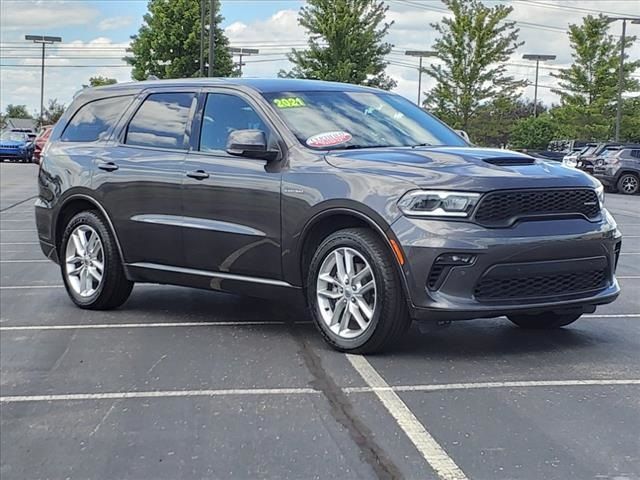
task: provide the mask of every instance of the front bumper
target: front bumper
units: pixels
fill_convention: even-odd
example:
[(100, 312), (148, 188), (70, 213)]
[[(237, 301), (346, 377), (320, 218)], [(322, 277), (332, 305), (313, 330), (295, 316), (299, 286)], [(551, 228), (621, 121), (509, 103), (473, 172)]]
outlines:
[(617, 178), (618, 169), (614, 167), (604, 166), (596, 166), (594, 169), (593, 176), (599, 180), (602, 184), (608, 187), (615, 187), (617, 182)]
[(22, 151), (15, 149), (0, 149), (0, 159), (20, 159), (24, 160), (29, 158), (29, 151)]
[[(489, 229), (467, 222), (420, 219), (403, 217), (392, 224), (392, 230), (400, 242), (406, 259), (403, 270), (412, 318), (440, 321), (487, 318), (516, 313), (573, 309), (593, 312), (594, 306), (612, 302), (618, 296), (620, 289), (614, 275), (621, 237), (613, 218), (605, 211), (600, 222), (592, 222), (581, 219), (562, 219), (522, 222), (510, 228)], [(585, 277), (580, 271), (602, 269), (602, 279), (595, 288), (591, 286), (574, 291), (558, 291), (558, 287), (550, 293), (534, 294), (525, 290), (523, 294), (479, 298), (480, 292), (485, 295), (487, 291), (478, 289), (489, 276), (496, 275), (509, 279), (513, 274), (515, 283), (536, 278), (574, 278), (580, 280)], [(475, 260), (469, 265), (448, 267), (434, 285), (428, 286), (435, 260), (442, 254), (472, 254)], [(510, 280), (501, 283), (509, 285)]]

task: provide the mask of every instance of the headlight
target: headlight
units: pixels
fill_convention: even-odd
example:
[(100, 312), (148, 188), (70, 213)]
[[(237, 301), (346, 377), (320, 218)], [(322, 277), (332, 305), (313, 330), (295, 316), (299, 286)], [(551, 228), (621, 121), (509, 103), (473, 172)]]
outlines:
[(573, 167), (574, 169), (577, 165), (577, 161), (576, 158), (568, 158), (564, 160), (563, 161), (564, 165), (568, 167)]
[(469, 217), (480, 197), (479, 193), (473, 193), (446, 191), (425, 190), (423, 191), (412, 191), (404, 195), (398, 203), (399, 208), (405, 215), (412, 216), (447, 217)]
[(601, 210), (602, 209), (604, 208), (605, 196), (604, 187), (602, 183), (601, 182), (597, 188), (595, 189), (598, 199)]

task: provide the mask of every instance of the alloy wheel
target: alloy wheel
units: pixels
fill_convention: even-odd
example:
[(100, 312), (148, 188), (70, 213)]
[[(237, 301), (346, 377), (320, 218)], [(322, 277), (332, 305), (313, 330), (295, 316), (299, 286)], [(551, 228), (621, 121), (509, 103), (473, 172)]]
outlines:
[(79, 225), (71, 234), (67, 243), (65, 255), (65, 268), (66, 278), (69, 285), (75, 293), (82, 297), (90, 297), (99, 289), (103, 281), (104, 265), (104, 251), (102, 242), (97, 232), (91, 227), (87, 225)]
[(377, 296), (376, 291), (376, 281), (373, 271), (368, 262), (359, 252), (352, 248), (342, 247), (333, 250), (325, 258), (318, 272), (316, 287), (317, 301), (322, 318), (327, 326), (333, 333), (342, 338), (349, 339), (362, 335), (370, 326), (375, 312)]
[(628, 194), (632, 194), (638, 191), (638, 185), (639, 187), (638, 179), (632, 175), (628, 175), (623, 179), (622, 184), (622, 190)]

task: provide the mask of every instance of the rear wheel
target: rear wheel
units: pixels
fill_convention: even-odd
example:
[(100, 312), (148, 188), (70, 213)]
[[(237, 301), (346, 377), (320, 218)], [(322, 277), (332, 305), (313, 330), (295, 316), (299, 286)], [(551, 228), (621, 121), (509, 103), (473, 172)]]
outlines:
[(631, 195), (638, 193), (640, 189), (640, 178), (636, 175), (632, 173), (627, 173), (622, 175), (619, 179), (617, 183), (617, 188), (620, 193)]
[(524, 314), (512, 315), (507, 316), (509, 320), (520, 327), (528, 329), (550, 329), (564, 327), (576, 321), (581, 317), (582, 313), (570, 313), (558, 314), (551, 312), (531, 315)]
[(317, 327), (329, 345), (341, 351), (356, 353), (373, 353), (387, 348), (407, 330), (411, 322), (408, 313), (399, 276), (392, 257), (385, 246), (370, 230), (362, 228), (351, 228), (336, 232), (327, 237), (317, 249), (310, 265), (307, 283), (307, 297)]
[(123, 304), (130, 295), (133, 285), (125, 276), (115, 240), (102, 218), (92, 211), (85, 211), (77, 214), (69, 221), (63, 235), (60, 251), (60, 263), (64, 282), (68, 293), (74, 303), (81, 308), (99, 310), (116, 308)]

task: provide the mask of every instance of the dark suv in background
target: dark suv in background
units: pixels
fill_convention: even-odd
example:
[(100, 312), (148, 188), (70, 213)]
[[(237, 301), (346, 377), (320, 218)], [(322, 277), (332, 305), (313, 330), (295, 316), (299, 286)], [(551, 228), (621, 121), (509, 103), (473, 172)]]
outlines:
[(522, 328), (559, 328), (619, 296), (619, 287), (614, 275), (622, 238), (614, 220), (604, 208), (602, 184), (582, 172), (509, 151), (475, 148), (438, 120), (399, 95), (352, 85), (298, 80), (196, 79), (120, 84), (81, 92), (58, 122), (43, 153), (35, 218), (44, 255), (59, 263), (69, 297), (81, 308), (104, 309), (122, 306), (136, 282), (168, 283), (282, 299), (304, 298), (322, 335), (330, 345), (343, 351), (370, 352), (384, 348), (407, 329), (412, 318), (428, 323), (505, 316)]
[(629, 145), (616, 148), (609, 151), (595, 162), (593, 174), (597, 178), (607, 187), (621, 193), (630, 195), (637, 194), (640, 190), (640, 145)]

